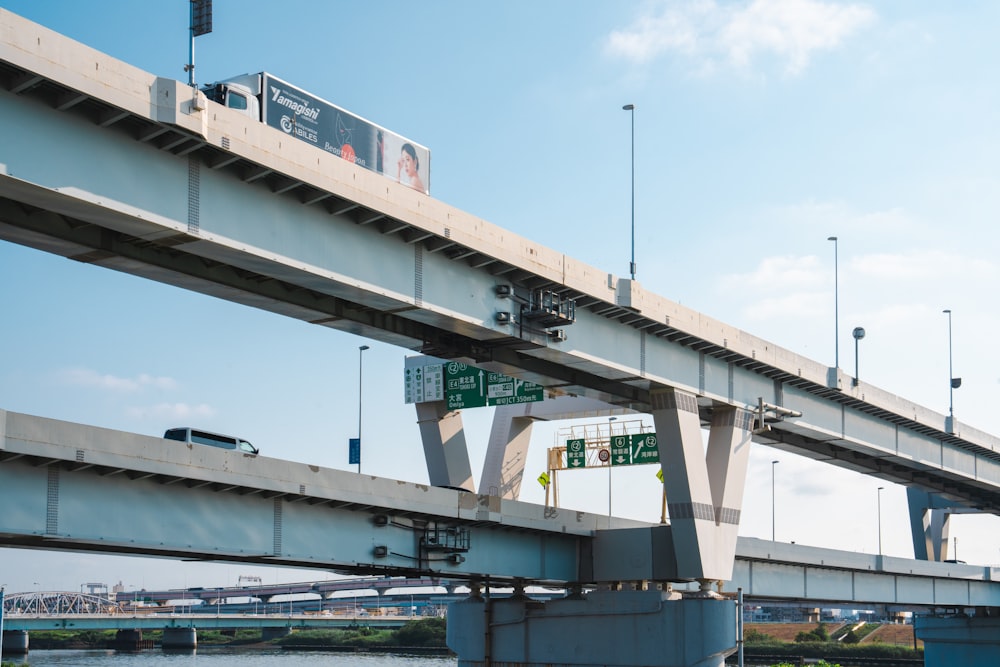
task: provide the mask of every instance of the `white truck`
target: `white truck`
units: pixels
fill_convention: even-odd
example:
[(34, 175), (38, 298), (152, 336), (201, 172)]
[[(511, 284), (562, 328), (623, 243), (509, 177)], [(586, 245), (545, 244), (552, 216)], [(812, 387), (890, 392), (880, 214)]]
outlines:
[(207, 98), (229, 108), (238, 110), (257, 120), (350, 161), (429, 195), (430, 171), (430, 150), (424, 147), (298, 88), (266, 72), (234, 77), (201, 87)]

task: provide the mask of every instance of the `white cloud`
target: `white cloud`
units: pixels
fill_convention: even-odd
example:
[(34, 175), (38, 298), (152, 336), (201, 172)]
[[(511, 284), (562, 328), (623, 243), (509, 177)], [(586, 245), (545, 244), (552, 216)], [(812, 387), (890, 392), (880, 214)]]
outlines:
[(904, 255), (885, 253), (862, 256), (850, 262), (852, 271), (887, 282), (905, 282), (911, 285), (914, 281), (934, 279), (944, 273), (959, 267), (966, 278), (977, 277), (981, 279), (996, 279), (998, 270), (996, 264), (972, 257), (935, 250), (927, 250)]
[(120, 377), (108, 374), (103, 374), (91, 369), (81, 368), (73, 368), (60, 370), (57, 375), (60, 382), (66, 384), (117, 392), (133, 393), (148, 387), (163, 390), (168, 390), (176, 388), (177, 384), (174, 379), (167, 377), (159, 377), (146, 374), (141, 374), (134, 377)]
[(783, 61), (786, 74), (799, 74), (807, 67), (814, 52), (834, 50), (853, 34), (872, 23), (876, 17), (874, 10), (863, 4), (847, 4), (814, 0), (763, 0), (721, 5), (713, 0), (690, 0), (652, 5), (660, 8), (637, 18), (630, 27), (612, 32), (607, 39), (606, 48), (609, 53), (640, 63), (647, 63), (666, 53), (676, 52), (697, 62), (703, 71), (713, 70), (717, 60), (739, 68), (747, 68), (758, 58), (771, 56)]
[(206, 404), (191, 405), (184, 403), (161, 403), (151, 406), (132, 407), (127, 410), (128, 416), (133, 418), (142, 420), (151, 419), (184, 422), (192, 418), (206, 418), (214, 416), (216, 412), (214, 408)]
[(820, 263), (817, 257), (812, 255), (803, 257), (789, 256), (776, 256), (763, 258), (753, 273), (731, 274), (723, 277), (722, 282), (723, 287), (737, 291), (752, 291), (757, 294), (772, 292), (776, 290), (784, 291), (789, 286), (794, 286), (798, 289), (821, 288), (826, 285), (820, 275)]

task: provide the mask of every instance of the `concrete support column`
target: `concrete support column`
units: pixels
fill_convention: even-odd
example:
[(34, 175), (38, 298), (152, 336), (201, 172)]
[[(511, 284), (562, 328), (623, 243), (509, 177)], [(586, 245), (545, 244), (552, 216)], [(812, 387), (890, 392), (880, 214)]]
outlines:
[(458, 656), (458, 667), (484, 667), (488, 665), (503, 665), (507, 667), (567, 667), (581, 665), (613, 665), (621, 667), (722, 667), (726, 656), (736, 650), (736, 601), (705, 597), (680, 598), (679, 594), (656, 590), (640, 591), (594, 591), (585, 596), (541, 602), (535, 600), (510, 598), (487, 600), (472, 597), (448, 606), (447, 644)]
[(950, 517), (952, 512), (948, 511), (937, 495), (914, 487), (907, 487), (907, 496), (914, 555), (917, 560), (943, 561), (948, 559), (948, 544), (950, 528)]
[(434, 486), (444, 486), (460, 488), (475, 492), (475, 487), (460, 412), (448, 409), (445, 400), (432, 402), (415, 403), (418, 424), (421, 435), (430, 484)]
[(3, 631), (2, 636), (2, 655), (27, 655), (29, 650), (29, 635), (27, 631), (21, 630), (14, 630), (10, 631)]
[(282, 626), (280, 627), (264, 627), (261, 631), (261, 637), (262, 641), (268, 641), (281, 638), (286, 637), (292, 634), (292, 628), (287, 626)]
[(917, 616), (914, 621), (914, 630), (917, 638), (924, 642), (924, 667), (983, 667), (1000, 665), (1000, 616), (972, 616), (958, 615), (949, 617)]
[(750, 447), (753, 416), (751, 411), (725, 406), (716, 407), (710, 430), (707, 454), (703, 444), (697, 401), (694, 395), (674, 389), (661, 389), (651, 392), (652, 412), (659, 444), (660, 456), (671, 522), (678, 576), (704, 581), (731, 579)]
[(519, 496), (531, 435), (533, 420), (523, 416), (527, 404), (496, 407), (480, 483), (480, 492), (515, 501)]
[(562, 396), (539, 402), (500, 406), (496, 408), (480, 481), (480, 493), (517, 501), (520, 491), (533, 423), (537, 421), (551, 421), (589, 417), (598, 417), (623, 414), (630, 411), (593, 398), (570, 396)]
[(197, 648), (197, 633), (195, 628), (191, 627), (164, 627), (161, 642), (161, 648), (165, 650), (174, 650), (181, 649), (188, 650)]

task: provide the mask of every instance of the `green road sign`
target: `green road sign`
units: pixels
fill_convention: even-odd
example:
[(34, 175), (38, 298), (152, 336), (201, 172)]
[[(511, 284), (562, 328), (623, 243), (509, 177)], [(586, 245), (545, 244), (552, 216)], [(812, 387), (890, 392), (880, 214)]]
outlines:
[(632, 465), (632, 450), (629, 436), (625, 435), (619, 436), (611, 436), (610, 441), (611, 458), (610, 462), (612, 466), (623, 465)]
[(584, 439), (567, 440), (566, 448), (567, 468), (581, 468), (586, 467), (586, 447)]
[(544, 399), (543, 386), (498, 373), (484, 370), (458, 362), (446, 362), (445, 367), (445, 392), (449, 409), (460, 409), (476, 407), (495, 406), (541, 401)]
[(649, 433), (644, 434), (635, 434), (631, 435), (631, 463), (636, 464), (660, 463), (657, 439), (655, 434)]

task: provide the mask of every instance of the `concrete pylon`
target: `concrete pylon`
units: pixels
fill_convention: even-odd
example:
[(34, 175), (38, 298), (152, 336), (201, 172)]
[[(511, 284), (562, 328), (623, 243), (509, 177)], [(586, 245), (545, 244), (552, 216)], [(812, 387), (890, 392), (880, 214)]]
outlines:
[(679, 577), (706, 581), (731, 579), (750, 448), (753, 413), (747, 410), (726, 406), (717, 407), (714, 412), (710, 431), (707, 454), (704, 447), (696, 396), (682, 391), (669, 388), (651, 391), (652, 412), (656, 430), (672, 528)]
[(952, 507), (950, 503), (936, 494), (914, 487), (907, 487), (907, 497), (914, 553), (914, 558), (919, 560), (942, 561), (949, 559), (948, 544), (950, 529), (950, 516), (955, 513), (969, 512), (966, 508)]
[(480, 491), (506, 499), (517, 500), (519, 496), (533, 424), (537, 421), (550, 421), (619, 415), (635, 412), (599, 400), (585, 397), (561, 396), (538, 403), (525, 403), (496, 407), (480, 482)]
[(445, 401), (414, 403), (416, 409), (418, 424), (421, 435), (430, 484), (434, 486), (444, 486), (475, 491), (475, 486), (471, 471), (471, 466), (460, 412), (448, 409)]

